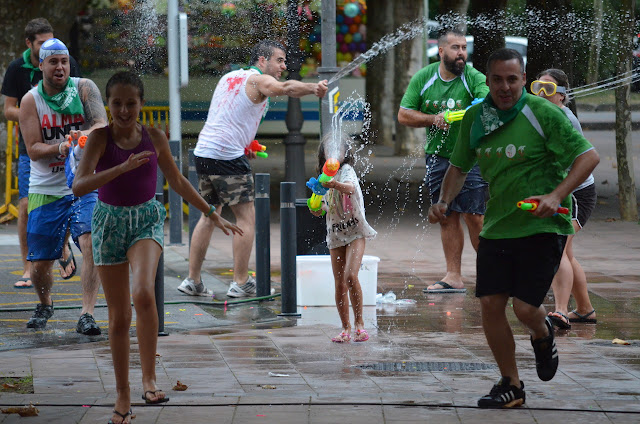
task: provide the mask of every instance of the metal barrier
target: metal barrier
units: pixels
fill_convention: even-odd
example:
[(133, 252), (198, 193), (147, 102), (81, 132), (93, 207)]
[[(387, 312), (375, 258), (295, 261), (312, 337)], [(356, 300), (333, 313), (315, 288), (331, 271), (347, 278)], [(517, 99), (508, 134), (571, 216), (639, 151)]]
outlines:
[[(18, 187), (17, 168), (19, 152), (17, 147), (19, 130), (17, 122), (11, 121), (7, 121), (7, 128), (6, 164), (5, 170), (6, 174), (5, 183), (5, 193), (4, 204), (0, 208), (0, 214), (6, 214), (0, 218), (0, 224), (18, 217), (18, 208), (12, 202), (12, 197), (18, 194)], [(16, 171), (14, 176), (14, 166)]]

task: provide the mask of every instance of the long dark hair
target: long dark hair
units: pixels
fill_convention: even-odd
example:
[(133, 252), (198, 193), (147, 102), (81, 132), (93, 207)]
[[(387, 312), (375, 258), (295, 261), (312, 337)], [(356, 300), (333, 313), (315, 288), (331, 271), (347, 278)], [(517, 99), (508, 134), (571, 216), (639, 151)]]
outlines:
[[(352, 150), (352, 138), (341, 132), (338, 140), (340, 147), (339, 151), (344, 152), (343, 157), (334, 158), (340, 162), (341, 166), (347, 164), (352, 165), (355, 159)], [(333, 141), (333, 133), (327, 133), (322, 139), (318, 147), (318, 162), (316, 170), (318, 174), (322, 173), (322, 169), (327, 159), (326, 154), (326, 148), (327, 144)]]

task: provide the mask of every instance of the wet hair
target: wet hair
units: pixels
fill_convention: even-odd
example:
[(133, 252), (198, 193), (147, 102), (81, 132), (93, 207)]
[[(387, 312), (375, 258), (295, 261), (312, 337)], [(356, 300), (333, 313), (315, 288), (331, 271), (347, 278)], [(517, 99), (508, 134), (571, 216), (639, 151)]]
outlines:
[(108, 81), (106, 87), (106, 97), (108, 101), (110, 94), (111, 88), (117, 84), (130, 85), (138, 89), (138, 93), (141, 101), (144, 100), (144, 88), (142, 80), (134, 73), (130, 71), (122, 71), (113, 75)]
[(446, 45), (448, 40), (448, 35), (452, 35), (456, 37), (465, 37), (465, 33), (462, 31), (456, 28), (446, 28), (440, 31), (440, 35), (438, 39), (438, 47), (442, 47)]
[[(543, 71), (539, 73), (536, 79), (538, 79), (545, 75), (553, 78), (556, 82), (558, 86), (566, 87), (564, 88), (569, 91), (569, 84), (568, 77), (565, 72), (559, 69), (555, 68), (551, 68)], [(570, 101), (569, 97), (566, 93), (562, 93), (564, 97), (562, 101), (563, 105), (567, 105)]]
[(524, 75), (525, 69), (524, 61), (521, 54), (517, 51), (513, 49), (506, 48), (502, 48), (495, 51), (490, 55), (487, 61), (486, 65), (487, 75), (490, 74), (491, 69), (491, 65), (496, 61), (507, 61), (517, 59), (519, 63), (521, 71)]
[[(353, 164), (355, 160), (352, 147), (353, 139), (346, 134), (341, 133), (339, 137), (340, 151), (345, 153), (343, 158), (335, 158), (340, 162), (341, 166), (346, 164), (351, 165)], [(324, 135), (318, 147), (318, 164), (316, 170), (318, 174), (322, 173), (322, 169), (327, 159), (326, 154), (326, 145), (333, 141), (333, 134), (330, 132)]]
[(30, 42), (34, 42), (37, 35), (40, 34), (53, 33), (53, 29), (50, 23), (44, 18), (35, 18), (28, 22), (24, 29), (25, 39), (29, 40)]
[(267, 61), (270, 59), (273, 53), (274, 49), (280, 49), (286, 53), (286, 49), (282, 44), (278, 42), (273, 40), (265, 39), (256, 44), (253, 48), (251, 54), (250, 64), (254, 65), (258, 62), (260, 57), (264, 57)]

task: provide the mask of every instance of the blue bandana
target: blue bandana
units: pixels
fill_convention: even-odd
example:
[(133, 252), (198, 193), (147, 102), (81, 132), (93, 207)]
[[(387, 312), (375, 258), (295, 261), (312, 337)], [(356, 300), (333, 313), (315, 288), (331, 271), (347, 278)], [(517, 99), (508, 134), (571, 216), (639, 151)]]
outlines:
[(44, 42), (41, 47), (39, 53), (39, 61), (43, 62), (45, 58), (52, 55), (56, 55), (60, 54), (69, 56), (69, 52), (66, 46), (63, 42), (56, 38), (52, 38)]

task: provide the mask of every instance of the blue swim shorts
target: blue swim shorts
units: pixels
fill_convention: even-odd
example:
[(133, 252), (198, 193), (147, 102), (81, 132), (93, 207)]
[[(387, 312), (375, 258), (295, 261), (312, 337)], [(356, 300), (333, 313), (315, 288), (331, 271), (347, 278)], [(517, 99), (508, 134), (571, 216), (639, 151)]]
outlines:
[[(447, 215), (452, 211), (463, 213), (484, 215), (486, 210), (486, 198), (488, 183), (481, 178), (479, 168), (476, 164), (468, 174), (463, 187), (460, 192), (449, 206)], [(441, 185), (449, 165), (449, 159), (433, 154), (426, 154), (426, 171), (425, 182), (432, 204), (436, 203), (439, 198)]]
[(114, 265), (128, 262), (127, 252), (138, 240), (151, 239), (157, 242), (162, 249), (164, 241), (164, 222), (166, 218), (166, 211), (162, 204), (153, 198), (144, 203), (133, 206), (115, 206), (107, 204), (98, 200), (93, 213), (92, 224), (92, 244), (94, 264), (98, 266), (103, 265)]
[(18, 198), (20, 199), (28, 197), (30, 176), (30, 159), (28, 155), (19, 155), (18, 162), (18, 186), (19, 194)]
[(29, 193), (28, 206), (29, 211), (27, 227), (27, 242), (29, 250), (27, 261), (54, 260), (61, 257), (65, 236), (69, 229), (76, 246), (80, 247), (78, 239), (81, 235), (91, 232), (91, 217), (97, 198), (97, 192), (92, 192), (79, 198), (72, 195), (60, 196)]

